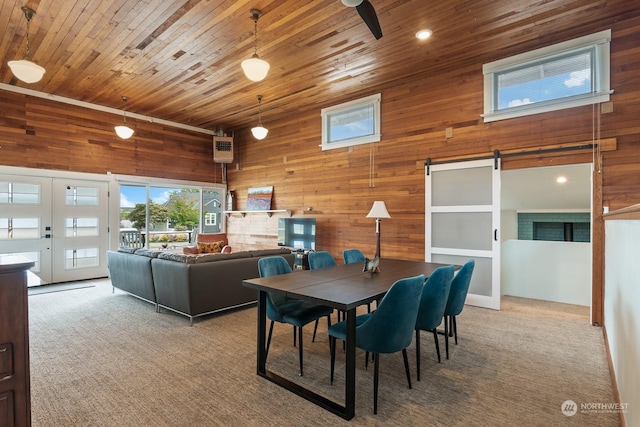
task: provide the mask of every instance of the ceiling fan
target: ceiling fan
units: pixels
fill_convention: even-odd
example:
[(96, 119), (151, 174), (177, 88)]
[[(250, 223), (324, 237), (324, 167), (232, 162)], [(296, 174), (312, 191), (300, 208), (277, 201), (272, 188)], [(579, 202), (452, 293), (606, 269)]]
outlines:
[(376, 39), (380, 39), (383, 35), (375, 10), (372, 4), (367, 0), (341, 0), (344, 5), (350, 7), (355, 7), (359, 14), (363, 20), (365, 22)]

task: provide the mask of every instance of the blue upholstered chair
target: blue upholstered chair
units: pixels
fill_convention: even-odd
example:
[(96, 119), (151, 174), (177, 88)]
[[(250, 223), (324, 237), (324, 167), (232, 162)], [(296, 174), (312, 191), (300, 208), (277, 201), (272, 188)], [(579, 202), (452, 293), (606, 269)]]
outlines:
[(354, 249), (348, 249), (343, 251), (343, 258), (344, 264), (359, 263), (364, 263), (366, 258), (360, 249), (352, 248)]
[[(440, 267), (434, 270), (425, 283), (421, 294), (419, 309), (415, 325), (416, 345), (417, 375), (418, 382), (420, 379), (420, 330), (432, 331), (435, 340), (435, 344), (439, 363), (441, 360), (437, 327), (441, 324), (444, 317), (445, 309), (449, 295), (454, 271), (453, 265)], [(445, 323), (445, 333), (448, 332)]]
[[(364, 263), (366, 259), (365, 255), (363, 253), (360, 249), (354, 248), (352, 249), (348, 249), (343, 251), (343, 258), (344, 264), (360, 263)], [(367, 304), (367, 310), (369, 314), (371, 311), (371, 303)]]
[[(285, 295), (277, 293), (268, 293), (266, 300), (266, 311), (267, 316), (271, 321), (266, 347), (266, 355), (268, 352), (273, 330), (274, 322), (286, 323), (294, 326), (294, 336), (297, 329), (298, 333), (299, 361), (300, 367), (300, 375), (303, 376), (303, 326), (322, 317), (327, 316), (329, 327), (331, 323), (330, 315), (334, 308), (315, 304), (290, 298)], [(291, 267), (283, 257), (278, 256), (259, 258), (258, 267), (260, 277), (264, 277), (292, 273)]]
[[(315, 252), (309, 252), (308, 257), (309, 269), (311, 270), (336, 266), (337, 264), (335, 260), (331, 254), (327, 251), (319, 251)], [(318, 324), (317, 319), (314, 326), (314, 330), (312, 338), (312, 342), (315, 342), (315, 340)], [(340, 316), (338, 314), (338, 320), (340, 320)]]
[(475, 264), (475, 260), (471, 259), (465, 263), (461, 269), (456, 273), (453, 279), (450, 292), (444, 314), (446, 326), (448, 321), (448, 331), (445, 331), (446, 358), (449, 359), (449, 351), (448, 338), (455, 335), (455, 343), (457, 346), (457, 329), (456, 318), (461, 312), (464, 306)]
[[(372, 313), (363, 314), (356, 317), (356, 347), (374, 354), (374, 415), (377, 411), (379, 366), (380, 355), (402, 351), (407, 379), (410, 389), (411, 385), (410, 373), (406, 349), (411, 343), (413, 331), (415, 327), (420, 298), (424, 282), (424, 274), (413, 277), (401, 279), (393, 284), (381, 301), (376, 311)], [(331, 383), (333, 383), (335, 360), (336, 339), (346, 340), (346, 321), (342, 321), (329, 327), (329, 332), (331, 348)]]
[(309, 252), (308, 257), (309, 268), (312, 270), (316, 269), (329, 267), (336, 266), (337, 263), (331, 254), (327, 251), (317, 251), (315, 252)]

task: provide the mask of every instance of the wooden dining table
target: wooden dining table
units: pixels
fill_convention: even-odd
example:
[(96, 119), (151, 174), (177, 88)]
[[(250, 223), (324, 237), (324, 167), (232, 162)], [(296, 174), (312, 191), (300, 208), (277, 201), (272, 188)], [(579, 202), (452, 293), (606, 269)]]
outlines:
[[(394, 282), (400, 279), (424, 274), (427, 279), (436, 268), (447, 264), (384, 258), (379, 262), (379, 272), (373, 273), (363, 272), (363, 263), (348, 264), (314, 270), (302, 270), (289, 274), (244, 280), (243, 285), (258, 290), (257, 363), (257, 374), (347, 420), (351, 419), (355, 416), (356, 376), (355, 356), (356, 316), (356, 308), (360, 306), (382, 298)], [(308, 301), (328, 306), (346, 312), (346, 342), (345, 391), (344, 404), (335, 402), (305, 387), (266, 369), (266, 303), (267, 293), (280, 293), (292, 298)]]

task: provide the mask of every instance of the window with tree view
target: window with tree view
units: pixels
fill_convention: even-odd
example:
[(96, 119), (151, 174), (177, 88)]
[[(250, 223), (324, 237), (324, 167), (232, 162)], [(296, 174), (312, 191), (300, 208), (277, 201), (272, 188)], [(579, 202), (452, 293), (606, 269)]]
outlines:
[(222, 204), (224, 193), (224, 188), (201, 188), (121, 184), (120, 189), (120, 245), (135, 248), (145, 247), (151, 249), (158, 249), (175, 248), (194, 244), (196, 233), (217, 233), (222, 232)]

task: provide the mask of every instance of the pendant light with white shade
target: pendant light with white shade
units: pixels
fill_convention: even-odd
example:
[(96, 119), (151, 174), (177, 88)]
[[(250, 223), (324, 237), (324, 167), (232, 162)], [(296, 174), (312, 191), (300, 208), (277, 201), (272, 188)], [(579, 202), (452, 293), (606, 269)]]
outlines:
[(116, 133), (120, 138), (124, 139), (128, 139), (134, 134), (134, 130), (130, 128), (126, 125), (126, 111), (125, 107), (129, 97), (122, 96), (123, 106), (123, 124), (114, 127)]
[(251, 14), (254, 21), (254, 53), (251, 58), (242, 61), (241, 66), (247, 78), (255, 82), (263, 80), (266, 76), (270, 68), (270, 64), (264, 60), (260, 59), (257, 53), (257, 24), (258, 20), (261, 15), (261, 11), (257, 9), (251, 9)]
[(20, 80), (26, 83), (35, 83), (41, 80), (46, 70), (42, 67), (36, 64), (30, 60), (30, 42), (29, 38), (30, 22), (35, 13), (35, 11), (25, 6), (21, 8), (27, 20), (26, 45), (26, 50), (25, 55), (22, 60), (17, 60), (9, 61), (8, 64), (13, 74)]
[(267, 136), (268, 132), (268, 129), (267, 129), (262, 126), (260, 113), (260, 109), (263, 96), (261, 95), (257, 95), (258, 103), (259, 101), (258, 110), (258, 124), (257, 126), (252, 128), (251, 131), (255, 139), (261, 140), (263, 139)]

